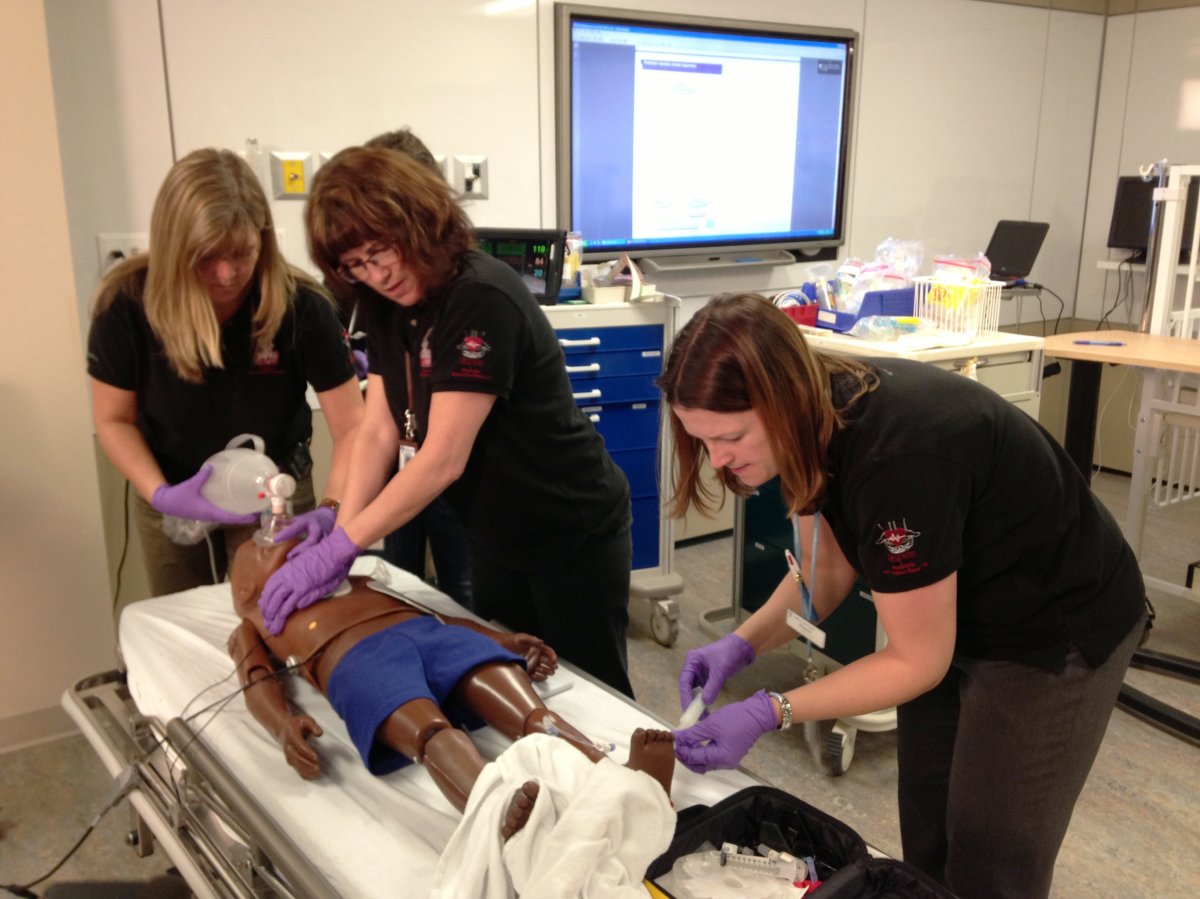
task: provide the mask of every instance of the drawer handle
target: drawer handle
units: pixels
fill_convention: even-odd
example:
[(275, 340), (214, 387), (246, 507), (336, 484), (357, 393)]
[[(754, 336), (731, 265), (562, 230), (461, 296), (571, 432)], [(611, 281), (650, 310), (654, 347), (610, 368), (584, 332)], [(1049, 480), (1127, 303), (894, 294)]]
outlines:
[(565, 348), (593, 346), (598, 346), (602, 343), (600, 337), (591, 337), (583, 339), (567, 339), (559, 338), (560, 345)]
[(571, 366), (566, 366), (566, 371), (570, 374), (592, 372), (596, 372), (600, 371), (601, 367), (599, 363), (592, 363), (587, 365)]
[(583, 393), (572, 393), (574, 400), (595, 399), (599, 399), (602, 395), (601, 390), (597, 388)]

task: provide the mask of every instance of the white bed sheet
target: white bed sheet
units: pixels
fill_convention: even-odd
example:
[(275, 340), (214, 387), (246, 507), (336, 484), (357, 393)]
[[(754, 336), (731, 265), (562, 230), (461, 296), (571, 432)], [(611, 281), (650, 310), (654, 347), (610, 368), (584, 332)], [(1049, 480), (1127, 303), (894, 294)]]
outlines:
[[(378, 896), (402, 888), (405, 896), (426, 896), (430, 891), (438, 858), (461, 818), (419, 764), (380, 778), (369, 774), (356, 754), (345, 728), (324, 697), (300, 678), (288, 678), (292, 700), (319, 722), (325, 734), (316, 741), (324, 772), (319, 781), (303, 781), (285, 762), (280, 748), (249, 714), (240, 696), (190, 719), (199, 710), (237, 692), (238, 685), (225, 644), (236, 623), (228, 584), (199, 588), (130, 605), (122, 612), (120, 642), (131, 694), (141, 713), (165, 721), (184, 716), (205, 742), (343, 897)], [(592, 738), (617, 744), (612, 757), (620, 763), (628, 758), (629, 737), (636, 727), (663, 727), (661, 722), (624, 698), (562, 667), (549, 683), (556, 691), (545, 702)], [(676, 808), (712, 803), (756, 781), (736, 770), (697, 776), (677, 764), (671, 797)], [(450, 599), (405, 571), (386, 565), (389, 585), (446, 614), (469, 615)], [(484, 757), (494, 759), (509, 742), (489, 727), (472, 734)], [(356, 560), (354, 574), (373, 575), (385, 564), (372, 557)]]

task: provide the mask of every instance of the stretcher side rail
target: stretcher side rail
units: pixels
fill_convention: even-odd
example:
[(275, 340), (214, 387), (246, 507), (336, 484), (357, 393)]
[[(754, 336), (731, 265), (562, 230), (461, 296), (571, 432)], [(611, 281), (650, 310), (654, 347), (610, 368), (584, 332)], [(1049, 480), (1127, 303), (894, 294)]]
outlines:
[[(304, 899), (336, 895), (336, 890), (296, 847), (286, 833), (276, 826), (188, 725), (178, 717), (165, 725), (139, 712), (128, 691), (124, 671), (114, 670), (83, 679), (63, 695), (63, 706), (79, 726), (113, 777), (130, 768), (137, 778), (128, 802), (181, 872), (198, 897), (218, 899)], [(146, 856), (153, 850), (141, 845), (139, 852)], [(179, 767), (182, 759), (182, 773), (172, 774), (172, 766)]]

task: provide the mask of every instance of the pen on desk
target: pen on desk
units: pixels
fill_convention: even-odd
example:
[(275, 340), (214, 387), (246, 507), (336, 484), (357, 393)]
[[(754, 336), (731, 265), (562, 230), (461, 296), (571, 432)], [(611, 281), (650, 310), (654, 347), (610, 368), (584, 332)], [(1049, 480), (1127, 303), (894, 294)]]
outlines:
[(1113, 346), (1124, 346), (1126, 345), (1124, 341), (1109, 340), (1102, 340), (1083, 339), (1079, 340), (1074, 340), (1073, 343), (1077, 345)]

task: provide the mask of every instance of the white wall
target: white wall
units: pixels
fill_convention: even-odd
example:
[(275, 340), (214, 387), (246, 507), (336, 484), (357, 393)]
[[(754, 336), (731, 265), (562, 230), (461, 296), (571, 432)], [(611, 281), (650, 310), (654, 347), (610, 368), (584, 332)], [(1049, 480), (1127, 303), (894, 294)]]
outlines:
[[(479, 0), (361, 0), (337, 7), (326, 0), (89, 0), (44, 0), (76, 290), (29, 327), (70, 335), (37, 360), (36, 370), (75, 380), (47, 406), (69, 427), (88, 430), (79, 336), (98, 277), (96, 234), (146, 231), (154, 194), (172, 160), (201, 145), (242, 148), (254, 137), (262, 149), (325, 153), (407, 123), (438, 153), (486, 155), (492, 196), (468, 207), (477, 225), (551, 225), (554, 211), (553, 0), (498, 4)], [(747, 0), (735, 8), (725, 0), (612, 0), (615, 6), (849, 28), (862, 34), (846, 252), (866, 256), (887, 236), (924, 239), (927, 253), (979, 251), (999, 217), (1049, 220), (1051, 232), (1032, 277), (1065, 298), (1069, 317), (1078, 294), (1080, 315), (1098, 317), (1105, 285), (1093, 262), (1102, 257), (1116, 176), (1160, 157), (1197, 162), (1196, 133), (1178, 126), (1179, 93), (1197, 70), (1200, 8), (1113, 17), (973, 0)], [(722, 276), (681, 275), (666, 285), (693, 307), (711, 293), (733, 289), (775, 290), (796, 283), (803, 265)], [(305, 264), (301, 201), (280, 199), (273, 206), (292, 260)], [(89, 610), (107, 606), (95, 572), (78, 580)], [(0, 717), (45, 703), (46, 693), (18, 691)], [(88, 471), (71, 481), (91, 492), (90, 445), (76, 456)], [(755, 134), (721, 135), (753, 152)], [(51, 660), (63, 685), (72, 666), (64, 657)], [(101, 529), (95, 509), (87, 509), (89, 527)], [(48, 297), (43, 276), (31, 296)], [(30, 410), (43, 407), (39, 381)], [(18, 465), (17, 480), (38, 484)], [(24, 610), (7, 594), (10, 612)]]
[(4, 623), (0, 637), (0, 748), (67, 731), (67, 718), (57, 708), (59, 696), (73, 680), (113, 667), (115, 658), (84, 375), (82, 342), (75, 310), (75, 285), (72, 273), (43, 5), (35, 0), (6, 3), (0, 47), (0, 167), (7, 175), (0, 211), (0, 268), (5, 274), (4, 328), (0, 330), (0, 385), (4, 422), (0, 435), (0, 453), (5, 469), (0, 485), (0, 593)]
[[(1109, 17), (1105, 35), (1103, 75), (1100, 88), (1080, 264), (1077, 317), (1096, 321), (1112, 308), (1118, 296), (1118, 274), (1097, 269), (1097, 260), (1122, 260), (1128, 253), (1106, 247), (1117, 177), (1138, 174), (1140, 168), (1164, 159), (1173, 164), (1200, 164), (1200, 95), (1200, 9), (1191, 8)], [(1130, 291), (1128, 284), (1121, 291), (1126, 301), (1111, 315), (1109, 321), (1139, 323), (1145, 287), (1144, 276), (1135, 273)]]

